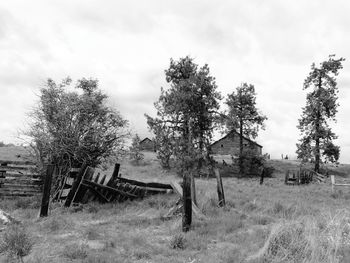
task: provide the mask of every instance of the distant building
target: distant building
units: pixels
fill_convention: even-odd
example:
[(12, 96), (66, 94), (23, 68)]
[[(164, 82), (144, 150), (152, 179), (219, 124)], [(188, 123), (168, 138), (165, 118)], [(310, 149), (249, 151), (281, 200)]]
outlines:
[[(212, 144), (211, 145), (211, 150), (213, 154), (230, 155), (237, 155), (239, 154), (240, 134), (237, 132), (233, 130), (225, 136)], [(244, 149), (250, 148), (250, 149), (254, 150), (257, 154), (261, 155), (263, 146), (262, 146), (246, 137), (243, 137), (243, 145)]]
[(155, 150), (155, 146), (154, 142), (150, 139), (146, 137), (145, 139), (144, 137), (144, 139), (140, 141), (140, 149), (144, 151), (150, 151), (154, 152)]

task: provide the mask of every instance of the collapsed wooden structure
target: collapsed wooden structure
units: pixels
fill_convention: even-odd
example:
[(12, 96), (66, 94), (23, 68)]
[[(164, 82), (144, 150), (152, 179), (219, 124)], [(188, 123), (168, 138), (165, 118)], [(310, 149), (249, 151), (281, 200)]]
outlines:
[(285, 184), (289, 185), (293, 185), (308, 184), (312, 182), (319, 182), (317, 183), (325, 182), (326, 178), (326, 176), (318, 173), (312, 170), (304, 168), (300, 168), (299, 170), (287, 170), (285, 176)]
[(120, 177), (118, 172), (120, 165), (116, 164), (113, 174), (109, 175), (102, 171), (101, 169), (84, 166), (77, 171), (77, 169), (70, 170), (67, 176), (63, 177), (60, 186), (54, 195), (52, 200), (65, 201), (65, 206), (69, 207), (73, 203), (87, 203), (93, 201), (97, 201), (102, 203), (115, 202), (122, 202), (128, 200), (140, 199), (146, 196), (151, 195), (165, 193), (173, 190), (173, 187), (169, 184), (153, 182), (148, 183)]

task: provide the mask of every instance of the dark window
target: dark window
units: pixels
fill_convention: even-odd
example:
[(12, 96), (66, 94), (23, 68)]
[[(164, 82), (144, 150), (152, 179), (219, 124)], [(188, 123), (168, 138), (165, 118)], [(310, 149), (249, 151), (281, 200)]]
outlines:
[(223, 144), (221, 144), (221, 148), (223, 148)]

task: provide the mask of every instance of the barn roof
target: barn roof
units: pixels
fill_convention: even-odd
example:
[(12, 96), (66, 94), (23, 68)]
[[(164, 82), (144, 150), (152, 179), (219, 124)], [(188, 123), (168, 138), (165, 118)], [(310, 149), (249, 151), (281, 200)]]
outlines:
[(151, 141), (152, 143), (152, 140), (147, 137), (145, 138), (139, 142), (142, 143), (143, 143), (147, 141)]
[[(211, 146), (218, 143), (223, 140), (227, 138), (230, 134), (234, 133), (238, 135), (238, 136), (240, 135), (237, 131), (233, 130), (231, 131), (226, 135), (220, 139), (212, 143)], [(263, 146), (248, 138), (244, 136), (243, 137), (244, 139), (252, 143), (261, 148), (263, 148)]]

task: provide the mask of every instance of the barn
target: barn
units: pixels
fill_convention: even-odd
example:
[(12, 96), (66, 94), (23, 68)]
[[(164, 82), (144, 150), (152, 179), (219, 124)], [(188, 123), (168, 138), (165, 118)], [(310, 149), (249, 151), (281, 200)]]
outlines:
[[(238, 132), (234, 130), (230, 132), (225, 136), (212, 144), (211, 143), (211, 148), (212, 154), (229, 155), (237, 155), (239, 154), (239, 150), (240, 136)], [(256, 151), (257, 154), (261, 155), (263, 146), (262, 146), (246, 137), (243, 137), (243, 146), (245, 149), (248, 147), (253, 150)]]
[(150, 139), (146, 137), (145, 139), (144, 137), (144, 139), (140, 141), (140, 149), (144, 151), (150, 151), (154, 152), (155, 150), (155, 146), (154, 142)]

